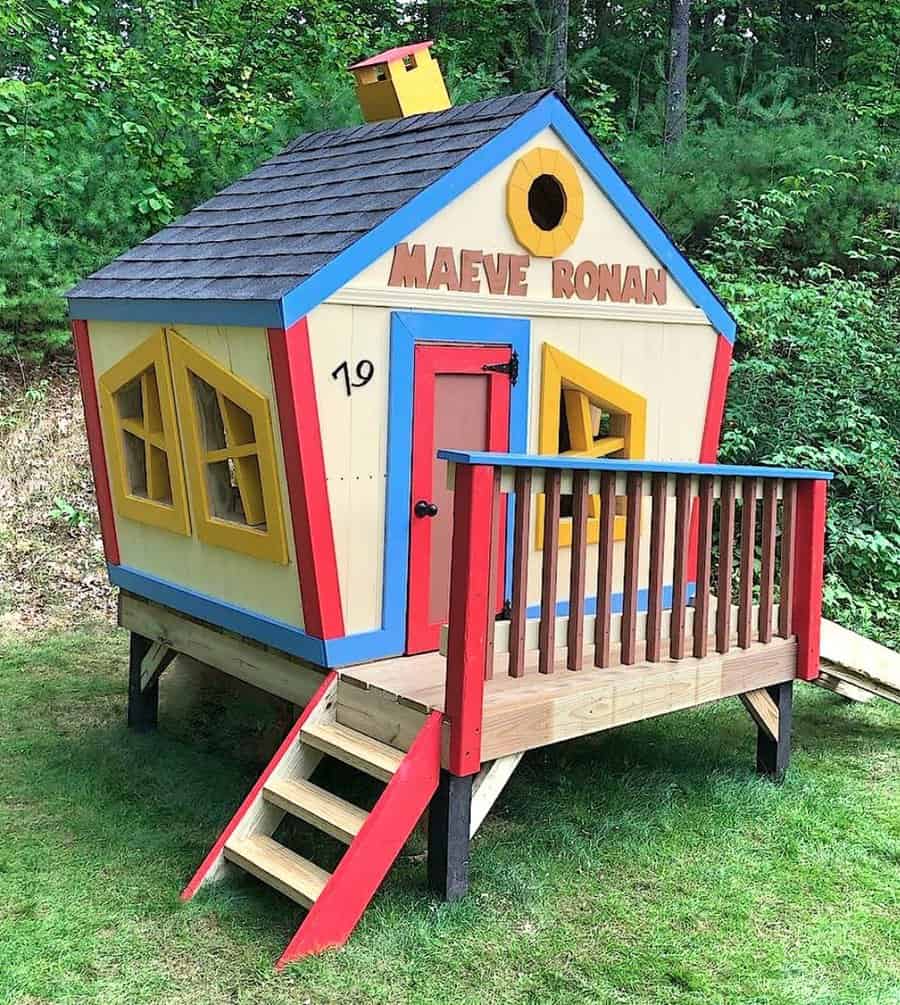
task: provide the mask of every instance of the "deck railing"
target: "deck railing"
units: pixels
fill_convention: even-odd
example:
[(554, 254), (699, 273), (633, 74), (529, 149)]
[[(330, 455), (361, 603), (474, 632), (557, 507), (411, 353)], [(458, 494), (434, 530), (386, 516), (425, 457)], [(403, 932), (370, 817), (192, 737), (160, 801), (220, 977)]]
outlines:
[[(447, 674), (445, 711), (450, 723), (449, 770), (463, 776), (479, 769), (484, 681), (502, 666), (513, 679), (524, 676), (527, 666), (541, 674), (657, 662), (664, 659), (700, 658), (795, 636), (798, 644), (797, 677), (809, 680), (818, 675), (827, 473), (803, 470), (440, 451), (449, 464), (454, 497), (450, 608), (446, 638)], [(495, 608), (501, 551), (500, 517), (508, 499), (511, 561), (509, 620), (498, 620)], [(571, 547), (560, 548), (560, 525), (571, 511)], [(542, 508), (541, 550), (536, 549), (534, 522)], [(529, 606), (529, 586), (533, 584), (536, 602)]]

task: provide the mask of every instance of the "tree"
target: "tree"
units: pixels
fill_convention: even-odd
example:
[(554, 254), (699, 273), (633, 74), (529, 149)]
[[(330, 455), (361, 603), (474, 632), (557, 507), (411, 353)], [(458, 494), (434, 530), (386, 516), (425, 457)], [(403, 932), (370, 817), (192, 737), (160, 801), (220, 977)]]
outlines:
[(544, 84), (554, 89), (565, 98), (567, 91), (569, 0), (541, 0), (535, 6), (535, 24), (530, 32), (532, 56), (540, 69)]
[(669, 60), (664, 141), (666, 148), (678, 142), (684, 134), (686, 123), (687, 79), (689, 52), (690, 14), (691, 0), (671, 0)]
[(551, 21), (550, 19), (551, 35), (550, 58), (548, 70), (548, 84), (565, 98), (567, 91), (567, 72), (569, 0), (552, 0), (550, 7)]

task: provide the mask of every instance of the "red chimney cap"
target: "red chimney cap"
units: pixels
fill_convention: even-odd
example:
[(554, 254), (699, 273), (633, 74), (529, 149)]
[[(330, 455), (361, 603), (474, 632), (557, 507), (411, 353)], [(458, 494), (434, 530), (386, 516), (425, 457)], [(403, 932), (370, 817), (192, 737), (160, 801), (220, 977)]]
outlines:
[(349, 69), (354, 70), (382, 64), (400, 59), (432, 46), (434, 40), (428, 40), (390, 49), (351, 65)]

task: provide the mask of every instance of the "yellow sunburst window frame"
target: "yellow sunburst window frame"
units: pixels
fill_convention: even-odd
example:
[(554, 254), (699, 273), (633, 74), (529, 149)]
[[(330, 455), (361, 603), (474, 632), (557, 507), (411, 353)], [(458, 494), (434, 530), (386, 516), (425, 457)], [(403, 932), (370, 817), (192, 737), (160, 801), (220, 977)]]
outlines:
[[(574, 163), (561, 151), (537, 146), (517, 160), (508, 179), (506, 193), (507, 217), (517, 241), (536, 257), (551, 258), (561, 254), (576, 239), (584, 218), (584, 194)], [(548, 176), (558, 185), (563, 197), (563, 208), (558, 223), (550, 229), (545, 229), (537, 223), (528, 204), (532, 187), (542, 176)]]
[(147, 339), (98, 378), (101, 416), (110, 469), (110, 481), (115, 510), (121, 516), (183, 535), (190, 535), (191, 527), (171, 375), (163, 331)]
[(288, 557), (272, 422), (267, 397), (176, 333), (169, 330), (168, 337), (177, 405), (184, 441), (188, 480), (192, 498), (194, 522), (198, 537), (206, 543), (286, 565)]
[[(543, 346), (539, 428), (539, 454), (571, 457), (644, 459), (646, 444), (646, 398), (546, 342)], [(587, 528), (587, 543), (597, 543), (599, 536), (600, 496), (592, 495), (589, 501)], [(537, 497), (535, 539), (535, 547), (542, 550), (544, 531), (544, 498), (542, 494)], [(561, 517), (559, 532), (559, 547), (572, 547), (572, 517)], [(595, 419), (591, 406), (610, 416), (609, 435), (595, 436)], [(626, 517), (619, 512), (621, 500), (617, 499), (617, 515), (614, 522), (614, 539), (624, 539)], [(565, 416), (570, 450), (559, 450), (561, 410)]]

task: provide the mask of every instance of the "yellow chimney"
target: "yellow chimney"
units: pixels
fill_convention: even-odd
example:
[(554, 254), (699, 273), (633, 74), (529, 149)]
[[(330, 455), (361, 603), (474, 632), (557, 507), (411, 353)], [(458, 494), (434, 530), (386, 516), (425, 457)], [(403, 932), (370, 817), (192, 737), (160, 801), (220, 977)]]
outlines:
[(440, 111), (449, 108), (451, 104), (439, 66), (428, 50), (434, 42), (425, 41), (389, 50), (355, 64), (349, 68), (355, 75), (357, 95), (365, 120), (371, 122), (404, 117), (420, 113)]

